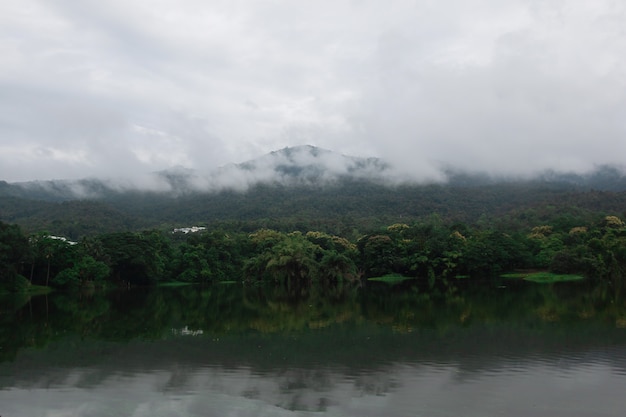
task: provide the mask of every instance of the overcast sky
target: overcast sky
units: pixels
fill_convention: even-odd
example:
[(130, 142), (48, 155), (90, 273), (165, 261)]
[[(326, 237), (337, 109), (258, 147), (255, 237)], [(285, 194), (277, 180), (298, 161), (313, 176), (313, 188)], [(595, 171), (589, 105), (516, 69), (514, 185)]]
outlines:
[(441, 163), (466, 168), (520, 174), (548, 168), (585, 171), (603, 163), (624, 164), (626, 155), (626, 2), (619, 0), (415, 0), (331, 0), (210, 0), (24, 0), (0, 2), (0, 180), (15, 181), (38, 179), (130, 176), (176, 166), (206, 170), (232, 162), (241, 162), (289, 145), (311, 144), (350, 155), (382, 157), (417, 175), (430, 175)]

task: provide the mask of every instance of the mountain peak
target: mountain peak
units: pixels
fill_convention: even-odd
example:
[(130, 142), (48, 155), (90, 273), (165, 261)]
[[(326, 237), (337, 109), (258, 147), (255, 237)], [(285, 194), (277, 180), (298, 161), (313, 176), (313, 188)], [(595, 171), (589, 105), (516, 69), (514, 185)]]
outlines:
[(376, 158), (360, 158), (341, 154), (325, 149), (310, 145), (303, 145), (292, 147), (286, 147), (249, 161), (236, 165), (231, 169), (238, 169), (250, 174), (257, 182), (266, 183), (278, 183), (286, 185), (320, 185), (342, 179), (353, 178), (361, 179), (366, 178), (378, 181), (382, 180), (389, 172), (391, 167), (386, 163)]
[(270, 152), (269, 156), (270, 155), (277, 157), (284, 157), (289, 159), (296, 158), (299, 156), (307, 155), (315, 158), (319, 158), (333, 154), (334, 152), (330, 150), (307, 144), (308, 145), (299, 145), (290, 147), (288, 146), (278, 150)]
[(281, 149), (274, 151), (270, 152), (270, 154), (287, 154), (307, 152), (315, 156), (321, 152), (332, 153), (332, 151), (318, 147), (313, 145), (305, 144), (306, 145), (287, 146)]

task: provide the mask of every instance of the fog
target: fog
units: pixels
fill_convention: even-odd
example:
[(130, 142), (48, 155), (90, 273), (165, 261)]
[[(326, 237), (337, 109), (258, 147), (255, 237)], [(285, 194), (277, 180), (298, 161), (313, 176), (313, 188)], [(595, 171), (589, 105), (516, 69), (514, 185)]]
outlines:
[[(381, 158), (393, 167), (395, 177), (422, 181), (441, 180), (441, 167), (503, 175), (526, 176), (549, 169), (585, 173), (602, 164), (623, 165), (626, 152), (626, 122), (622, 114), (626, 104), (626, 31), (626, 4), (607, 0), (590, 2), (579, 0), (543, 2), (528, 0), (501, 2), (494, 0), (432, 2), (395, 0), (390, 2), (341, 0), (312, 2), (200, 1), (112, 1), (24, 0), (0, 5), (0, 179), (11, 182), (41, 179), (116, 178), (115, 182), (159, 188), (162, 181), (150, 173), (181, 167), (193, 170), (196, 187), (209, 188), (230, 180), (237, 188), (271, 172), (260, 167), (253, 174), (231, 170), (233, 166), (285, 147), (310, 144), (345, 155)], [(335, 156), (330, 173), (339, 174), (347, 167)], [(210, 177), (216, 172), (230, 172), (221, 179)]]

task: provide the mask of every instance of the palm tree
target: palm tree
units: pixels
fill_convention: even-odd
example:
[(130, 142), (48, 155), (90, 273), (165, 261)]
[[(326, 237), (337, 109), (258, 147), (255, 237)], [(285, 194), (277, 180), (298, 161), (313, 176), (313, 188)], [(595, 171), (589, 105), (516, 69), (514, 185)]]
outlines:
[(285, 280), (289, 287), (295, 283), (301, 283), (306, 280), (310, 281), (316, 278), (319, 271), (319, 264), (317, 260), (317, 256), (320, 251), (319, 246), (312, 243), (307, 240), (300, 234), (290, 234), (281, 242), (272, 248), (268, 261), (266, 265), (266, 270), (276, 278), (280, 280)]

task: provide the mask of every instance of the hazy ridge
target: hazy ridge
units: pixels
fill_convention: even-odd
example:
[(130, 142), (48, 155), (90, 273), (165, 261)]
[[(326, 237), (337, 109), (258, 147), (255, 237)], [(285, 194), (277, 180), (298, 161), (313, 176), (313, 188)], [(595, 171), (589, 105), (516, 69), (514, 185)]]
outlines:
[(346, 234), (352, 228), (370, 228), (386, 222), (409, 221), (436, 213), (452, 220), (474, 222), (485, 216), (493, 218), (538, 208), (566, 212), (579, 211), (622, 213), (626, 204), (626, 176), (618, 167), (602, 166), (587, 174), (545, 172), (530, 178), (495, 177), (482, 173), (466, 173), (450, 169), (442, 169), (440, 177), (418, 181), (404, 175), (381, 159), (350, 157), (312, 146), (301, 146), (283, 149), (240, 164), (233, 164), (203, 173), (179, 167), (149, 175), (150, 181), (84, 179), (79, 181), (41, 181), (11, 184), (0, 181), (0, 221), (21, 224), (27, 230), (46, 230), (76, 238), (87, 234), (152, 227), (162, 227), (225, 222), (247, 222), (256, 226), (271, 227), (282, 225), (297, 229), (311, 227)]

